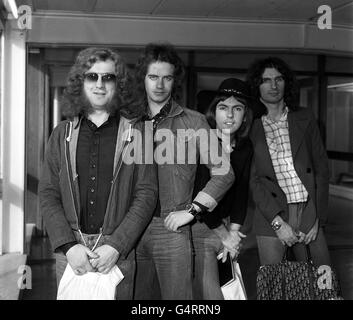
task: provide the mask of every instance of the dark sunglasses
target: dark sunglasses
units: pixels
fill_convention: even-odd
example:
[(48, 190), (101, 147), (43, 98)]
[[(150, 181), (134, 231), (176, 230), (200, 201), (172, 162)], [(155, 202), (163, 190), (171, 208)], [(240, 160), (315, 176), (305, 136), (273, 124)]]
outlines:
[(116, 82), (117, 76), (114, 74), (108, 73), (102, 74), (96, 73), (90, 72), (92, 73), (88, 73), (84, 74), (84, 79), (89, 82), (97, 82), (99, 78), (100, 76), (103, 83), (109, 83)]

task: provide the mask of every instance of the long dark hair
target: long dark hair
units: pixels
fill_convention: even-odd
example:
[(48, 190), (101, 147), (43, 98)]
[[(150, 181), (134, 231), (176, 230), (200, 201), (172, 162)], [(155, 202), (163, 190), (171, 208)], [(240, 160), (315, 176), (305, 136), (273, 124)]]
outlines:
[(114, 113), (118, 110), (124, 115), (129, 117), (130, 112), (126, 109), (120, 109), (126, 96), (128, 96), (129, 83), (131, 80), (125, 64), (120, 55), (114, 51), (108, 48), (101, 48), (91, 47), (80, 51), (77, 56), (74, 64), (71, 68), (67, 78), (67, 83), (61, 101), (62, 115), (69, 119), (89, 113), (92, 109), (83, 92), (84, 74), (97, 62), (110, 60), (114, 62), (117, 79), (116, 84), (116, 92), (110, 104), (109, 111)]
[[(243, 141), (247, 139), (250, 131), (253, 119), (253, 113), (248, 100), (244, 98), (234, 96), (237, 100), (241, 102), (245, 106), (244, 121), (241, 125), (239, 129), (234, 133), (234, 137), (237, 145), (243, 144)], [(216, 108), (219, 102), (224, 101), (232, 95), (227, 95), (220, 93), (218, 93), (210, 104), (205, 113), (207, 121), (212, 129), (217, 129), (216, 120)]]
[(289, 109), (293, 110), (297, 108), (298, 100), (298, 83), (294, 73), (288, 65), (282, 59), (275, 57), (270, 57), (258, 60), (253, 63), (250, 67), (247, 74), (247, 81), (250, 87), (253, 96), (258, 99), (260, 98), (260, 94), (259, 87), (262, 83), (262, 76), (266, 68), (274, 68), (283, 75), (285, 82), (284, 100)]
[(174, 47), (168, 43), (150, 43), (145, 48), (143, 52), (140, 56), (136, 64), (134, 72), (133, 91), (130, 102), (130, 106), (137, 109), (141, 109), (146, 113), (147, 99), (145, 87), (145, 77), (150, 64), (156, 62), (166, 62), (174, 66), (174, 81), (171, 95), (173, 99), (178, 101), (180, 98), (182, 83), (185, 73), (184, 63), (178, 55)]

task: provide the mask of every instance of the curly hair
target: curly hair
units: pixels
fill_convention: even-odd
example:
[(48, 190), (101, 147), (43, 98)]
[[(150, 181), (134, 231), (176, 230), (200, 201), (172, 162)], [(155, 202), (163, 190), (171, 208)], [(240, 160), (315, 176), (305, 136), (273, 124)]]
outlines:
[(298, 87), (298, 83), (294, 73), (288, 65), (282, 59), (275, 57), (269, 57), (267, 58), (258, 60), (253, 63), (250, 67), (247, 74), (247, 81), (250, 87), (252, 94), (256, 99), (260, 99), (260, 94), (259, 87), (262, 82), (262, 76), (266, 68), (273, 68), (280, 72), (284, 78), (285, 82), (284, 100), (289, 109), (293, 110), (296, 109), (298, 101), (299, 94)]
[[(244, 98), (234, 97), (239, 101), (245, 106), (245, 110), (244, 117), (245, 121), (241, 124), (240, 128), (235, 132), (234, 136), (236, 143), (240, 145), (248, 136), (250, 131), (253, 119), (253, 113), (250, 104), (251, 102)], [(216, 108), (219, 102), (227, 100), (231, 96), (220, 93), (217, 93), (213, 100), (210, 104), (205, 113), (207, 121), (212, 129), (217, 129), (216, 120)]]
[(117, 79), (116, 82), (116, 91), (110, 104), (108, 107), (109, 112), (114, 113), (118, 110), (124, 115), (129, 117), (132, 112), (121, 107), (125, 98), (128, 94), (129, 85), (127, 84), (132, 81), (125, 64), (120, 55), (114, 51), (108, 48), (102, 48), (90, 47), (79, 52), (77, 56), (74, 64), (71, 68), (67, 78), (67, 83), (62, 96), (61, 103), (62, 113), (64, 117), (71, 119), (76, 116), (84, 115), (89, 113), (93, 110), (83, 92), (84, 74), (98, 61), (105, 61), (110, 60), (114, 62)]
[(148, 104), (145, 86), (145, 78), (150, 64), (156, 62), (165, 62), (174, 66), (174, 81), (171, 95), (173, 99), (178, 100), (180, 99), (180, 94), (182, 86), (182, 81), (185, 74), (185, 68), (183, 62), (172, 45), (168, 43), (149, 43), (145, 48), (138, 60), (135, 67), (134, 78), (134, 83), (133, 94), (130, 102), (132, 107), (142, 109), (142, 112), (146, 113)]

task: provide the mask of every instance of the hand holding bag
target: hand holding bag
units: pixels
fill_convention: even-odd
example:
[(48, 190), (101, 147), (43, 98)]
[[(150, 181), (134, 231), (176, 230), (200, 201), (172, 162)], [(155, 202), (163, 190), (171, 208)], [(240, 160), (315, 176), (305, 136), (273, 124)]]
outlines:
[(115, 291), (116, 287), (124, 277), (117, 265), (114, 265), (112, 269), (106, 275), (98, 272), (88, 272), (82, 275), (76, 275), (69, 264), (67, 264), (65, 271), (61, 280), (60, 281), (57, 296), (57, 300), (115, 300)]
[[(96, 272), (88, 272), (82, 275), (76, 275), (68, 262), (67, 265), (59, 284), (57, 295), (57, 300), (115, 300), (115, 295), (116, 287), (122, 280), (124, 276), (119, 268), (115, 264), (107, 274)], [(96, 247), (97, 247), (102, 236), (101, 232), (91, 250), (94, 251)], [(85, 246), (88, 247), (86, 240), (80, 230), (79, 231), (80, 238)]]
[[(260, 266), (257, 275), (257, 300), (318, 300), (341, 299), (339, 284), (335, 272), (328, 266), (315, 267), (312, 261), (309, 246), (306, 245), (307, 257), (307, 261), (287, 261), (288, 250), (287, 246), (281, 262), (277, 264)], [(321, 271), (326, 271), (328, 274), (321, 274)]]

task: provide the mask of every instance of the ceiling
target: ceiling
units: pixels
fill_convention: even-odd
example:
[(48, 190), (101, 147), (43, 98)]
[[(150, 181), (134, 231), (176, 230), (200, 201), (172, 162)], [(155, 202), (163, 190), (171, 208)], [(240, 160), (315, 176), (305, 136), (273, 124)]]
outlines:
[(34, 13), (38, 12), (69, 12), (79, 14), (97, 14), (102, 15), (106, 14), (113, 15), (141, 16), (154, 18), (165, 17), (189, 19), (194, 18), (210, 19), (243, 20), (255, 20), (262, 21), (267, 20), (309, 22), (317, 19), (319, 6), (324, 4), (329, 5), (332, 11), (332, 25), (349, 25), (353, 26), (353, 1), (341, 0), (231, 0), (74, 0), (16, 0), (17, 5), (26, 4), (30, 5)]

